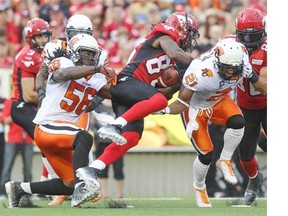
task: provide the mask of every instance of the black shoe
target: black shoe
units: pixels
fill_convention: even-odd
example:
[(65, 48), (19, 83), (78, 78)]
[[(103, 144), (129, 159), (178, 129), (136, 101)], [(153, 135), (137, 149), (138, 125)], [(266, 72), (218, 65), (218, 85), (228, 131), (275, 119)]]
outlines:
[(246, 205), (251, 205), (256, 199), (258, 192), (258, 191), (261, 186), (263, 179), (263, 175), (259, 170), (257, 176), (253, 179), (249, 179), (248, 185), (245, 194), (245, 201)]
[(21, 182), (18, 182), (10, 181), (6, 183), (5, 184), (6, 193), (8, 198), (10, 208), (20, 207), (19, 206), (19, 204), (22, 197), (26, 195), (30, 196), (31, 195), (27, 193), (20, 187)]

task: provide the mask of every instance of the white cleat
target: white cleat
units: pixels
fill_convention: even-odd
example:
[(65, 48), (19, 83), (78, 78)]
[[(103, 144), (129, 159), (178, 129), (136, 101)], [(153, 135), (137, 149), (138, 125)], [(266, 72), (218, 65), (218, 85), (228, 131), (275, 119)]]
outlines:
[(211, 203), (207, 194), (207, 192), (206, 187), (202, 189), (196, 189), (194, 186), (193, 188), (195, 193), (195, 197), (197, 206), (202, 208), (205, 207), (212, 207)]
[(101, 127), (97, 132), (99, 136), (100, 137), (104, 139), (107, 138), (111, 140), (119, 145), (123, 145), (127, 143), (127, 142), (126, 138), (121, 135), (120, 130), (120, 126), (116, 125), (108, 124), (106, 125)]
[(233, 185), (237, 184), (237, 179), (234, 173), (233, 168), (233, 163), (229, 160), (218, 160), (216, 163), (216, 167), (221, 171), (223, 175), (225, 180), (229, 183)]

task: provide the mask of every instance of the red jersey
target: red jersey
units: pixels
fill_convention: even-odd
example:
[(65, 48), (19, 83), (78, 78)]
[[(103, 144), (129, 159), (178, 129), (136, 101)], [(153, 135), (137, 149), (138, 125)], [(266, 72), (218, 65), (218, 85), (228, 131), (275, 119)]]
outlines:
[[(12, 121), (9, 125), (9, 131), (8, 129), (7, 137), (6, 141), (7, 143), (20, 144), (24, 142), (33, 144), (33, 139), (26, 133), (24, 129)], [(10, 99), (6, 100), (5, 99), (4, 106), (2, 116), (3, 121), (5, 121), (9, 116), (10, 118), (10, 113), (12, 100), (8, 100)]]
[(36, 75), (38, 72), (42, 63), (41, 54), (31, 49), (29, 45), (25, 45), (16, 56), (13, 71), (13, 89), (12, 100), (19, 101), (23, 101), (22, 89), (21, 84), (21, 79), (27, 77), (25, 78), (30, 77), (34, 78), (34, 81), (36, 79)]
[[(263, 109), (267, 107), (267, 95), (264, 95), (260, 93), (261, 92), (255, 90), (254, 86), (250, 83), (248, 79), (243, 78), (239, 83), (237, 87), (237, 102), (240, 107), (251, 110)], [(262, 67), (266, 67), (267, 65), (267, 40), (265, 39), (257, 49), (253, 51), (253, 53), (249, 55), (249, 60), (253, 70), (254, 71), (259, 74), (260, 71)]]
[(161, 47), (157, 48), (151, 47), (154, 41), (161, 36), (166, 35), (170, 36), (179, 46), (180, 40), (177, 32), (171, 27), (164, 23), (160, 23), (155, 25), (151, 32), (146, 36), (144, 41), (137, 46), (132, 52), (129, 58), (128, 63), (122, 70), (120, 74), (121, 77), (126, 75), (128, 76), (132, 76), (143, 82), (148, 83), (155, 87), (158, 79), (162, 74), (162, 69), (166, 68), (171, 65), (176, 63), (168, 57)]

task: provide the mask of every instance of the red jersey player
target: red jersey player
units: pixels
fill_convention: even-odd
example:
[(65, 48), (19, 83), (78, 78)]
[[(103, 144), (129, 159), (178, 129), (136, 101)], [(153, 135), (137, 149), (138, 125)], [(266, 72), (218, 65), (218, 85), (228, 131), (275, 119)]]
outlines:
[(245, 194), (245, 200), (247, 205), (252, 204), (256, 198), (258, 189), (262, 183), (263, 175), (258, 170), (258, 164), (255, 156), (257, 145), (261, 131), (267, 132), (267, 83), (266, 85), (267, 80), (266, 76), (267, 70), (267, 44), (265, 28), (265, 22), (264, 17), (258, 9), (252, 8), (246, 8), (239, 12), (236, 21), (236, 36), (239, 41), (245, 45), (249, 53), (249, 60), (251, 64), (253, 72), (251, 77), (247, 79), (242, 79), (237, 88), (237, 102), (243, 113), (245, 120), (245, 130), (243, 138), (239, 145), (240, 161), (242, 166), (249, 177), (249, 182)]
[(15, 58), (15, 62), (13, 70), (13, 90), (11, 110), (11, 116), (14, 122), (26, 130), (30, 137), (34, 139), (34, 131), (35, 125), (32, 121), (36, 115), (37, 109), (37, 101), (38, 97), (35, 88), (35, 82), (36, 76), (42, 63), (41, 53), (46, 43), (50, 40), (51, 36), (51, 32), (50, 27), (48, 23), (42, 19), (38, 18), (29, 20), (24, 30), (24, 34), (27, 45), (17, 54)]

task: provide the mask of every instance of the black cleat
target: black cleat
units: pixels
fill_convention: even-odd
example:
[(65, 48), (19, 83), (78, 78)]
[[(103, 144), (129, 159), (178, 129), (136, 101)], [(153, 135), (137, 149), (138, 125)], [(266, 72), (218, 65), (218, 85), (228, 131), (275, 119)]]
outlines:
[(251, 205), (256, 199), (258, 192), (259, 189), (262, 183), (263, 179), (263, 175), (259, 170), (257, 176), (253, 179), (249, 179), (248, 185), (246, 190), (245, 193), (245, 201), (246, 205)]
[(20, 187), (21, 182), (10, 181), (6, 183), (5, 184), (6, 193), (8, 198), (10, 208), (20, 207), (19, 202), (20, 204), (20, 201), (23, 196), (27, 195), (27, 197), (31, 195), (27, 193)]

